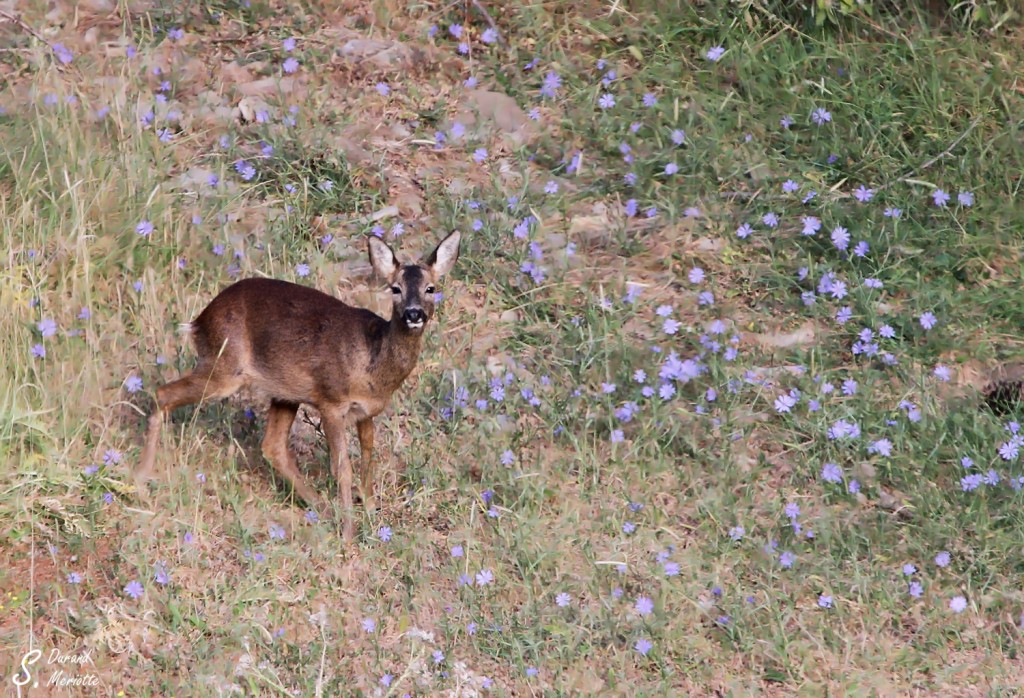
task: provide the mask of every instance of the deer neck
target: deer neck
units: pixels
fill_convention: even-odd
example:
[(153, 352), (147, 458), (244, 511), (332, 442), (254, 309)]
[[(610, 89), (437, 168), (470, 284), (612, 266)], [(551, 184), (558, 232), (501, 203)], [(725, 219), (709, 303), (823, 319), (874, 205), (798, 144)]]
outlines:
[(411, 332), (400, 318), (394, 316), (390, 321), (382, 346), (382, 364), (389, 376), (397, 379), (397, 383), (401, 383), (415, 367), (421, 350), (423, 332)]

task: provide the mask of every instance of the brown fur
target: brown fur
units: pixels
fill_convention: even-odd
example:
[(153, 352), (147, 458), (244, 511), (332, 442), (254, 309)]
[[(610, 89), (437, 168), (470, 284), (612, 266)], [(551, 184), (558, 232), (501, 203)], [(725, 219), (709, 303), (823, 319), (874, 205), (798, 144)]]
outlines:
[[(227, 397), (246, 385), (271, 395), (271, 402), (262, 448), (263, 454), (308, 504), (325, 512), (323, 501), (300, 474), (287, 440), (300, 403), (311, 404), (319, 410), (332, 457), (332, 471), (337, 480), (343, 511), (343, 537), (349, 542), (354, 534), (352, 519), (352, 471), (348, 456), (346, 427), (355, 422), (361, 447), (362, 473), (360, 488), (365, 506), (373, 508), (373, 417), (385, 409), (392, 395), (416, 365), (426, 324), (434, 314), (433, 285), (457, 260), (460, 239), (457, 232), (447, 237), (421, 264), (399, 265), (390, 247), (375, 238), (368, 240), (370, 259), (377, 272), (396, 290), (390, 322), (366, 309), (352, 307), (331, 296), (311, 288), (275, 279), (249, 278), (225, 288), (190, 325), (199, 360), (193, 372), (157, 388), (157, 408), (149, 420), (146, 441), (136, 475), (141, 483), (152, 473), (161, 424), (173, 409), (205, 400)], [(422, 321), (420, 328), (410, 328), (410, 321)]]

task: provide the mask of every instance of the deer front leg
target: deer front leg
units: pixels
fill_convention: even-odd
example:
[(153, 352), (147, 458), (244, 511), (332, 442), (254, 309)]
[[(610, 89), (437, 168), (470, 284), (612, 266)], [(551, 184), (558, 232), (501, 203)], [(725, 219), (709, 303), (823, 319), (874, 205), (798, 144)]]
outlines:
[(357, 422), (357, 428), (361, 451), (361, 476), (360, 491), (365, 509), (371, 512), (376, 510), (376, 506), (374, 494), (375, 476), (373, 458), (374, 436), (374, 425), (371, 417), (367, 417)]
[(345, 429), (347, 421), (345, 413), (339, 412), (322, 412), (322, 422), (328, 441), (332, 461), (332, 471), (336, 479), (341, 500), (342, 514), (342, 530), (343, 540), (349, 544), (354, 539), (353, 502), (353, 477), (351, 464), (348, 453), (348, 441)]

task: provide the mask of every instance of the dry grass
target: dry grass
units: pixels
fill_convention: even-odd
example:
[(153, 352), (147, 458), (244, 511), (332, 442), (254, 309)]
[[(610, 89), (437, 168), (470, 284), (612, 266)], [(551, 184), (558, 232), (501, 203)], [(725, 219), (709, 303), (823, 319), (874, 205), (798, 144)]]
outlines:
[[(17, 31), (0, 122), (0, 232), (7, 255), (0, 273), (0, 356), (10, 380), (0, 391), (0, 590), (0, 667), (15, 666), (28, 647), (92, 652), (95, 672), (110, 695), (665, 695), (1012, 695), (1019, 690), (1021, 596), (1016, 589), (1021, 494), (1005, 484), (1021, 470), (995, 452), (1008, 435), (963, 389), (954, 405), (931, 373), (938, 362), (979, 374), (1017, 344), (1004, 340), (1017, 318), (1011, 225), (1016, 161), (998, 101), (969, 81), (985, 42), (914, 35), (935, 66), (892, 61), (906, 43), (836, 34), (832, 43), (757, 24), (760, 38), (737, 34), (717, 7), (703, 8), (699, 23), (665, 17), (656, 25), (608, 15), (606, 5), (531, 4), (496, 17), (510, 46), (489, 49), (472, 2), (407, 10), (395, 3), (344, 3), (318, 15), (255, 3), (200, 3), (178, 18), (157, 7), (129, 16), (26, 10), (25, 21), (76, 54), (69, 66)], [(382, 510), (362, 520), (359, 544), (345, 549), (333, 527), (312, 523), (258, 455), (263, 398), (252, 395), (178, 414), (159, 454), (160, 484), (148, 501), (128, 486), (153, 388), (191, 366), (191, 350), (175, 331), (237, 275), (294, 278), (385, 313), (359, 241), (377, 222), (408, 254), (457, 226), (470, 238), (418, 367), (378, 425)], [(936, 211), (923, 184), (895, 183), (869, 207), (857, 208), (849, 194), (857, 184), (889, 184), (949, 146), (976, 113), (981, 124), (923, 177), (951, 191), (975, 190), (977, 204)], [(539, 110), (539, 124), (514, 135), (479, 120), (460, 138), (451, 125), (466, 122), (469, 78)], [(313, 413), (291, 435), (302, 465), (321, 491), (334, 491)], [(896, 326), (897, 369), (852, 354), (859, 331)], [(838, 254), (824, 239), (839, 221), (872, 244), (865, 261)], [(832, 126), (779, 131), (778, 118), (823, 104), (834, 110)], [(961, 493), (962, 454), (1000, 472), (1001, 484)], [(827, 270), (849, 282), (850, 297), (800, 301)], [(659, 380), (671, 351), (702, 366), (699, 375)], [(839, 418), (858, 422), (864, 437), (847, 447), (825, 436)], [(814, 204), (776, 197), (788, 177), (821, 192)], [(564, 84), (555, 100), (536, 97), (547, 71), (559, 70)], [(458, 20), (472, 39), (472, 54), (460, 57), (447, 27)], [(821, 381), (858, 380), (853, 396), (820, 395)], [(800, 236), (802, 215), (818, 215), (828, 225), (817, 239)], [(383, 41), (357, 60), (337, 52), (363, 37)], [(841, 464), (844, 484), (822, 482), (822, 463)], [(940, 330), (927, 334), (916, 319), (929, 309), (941, 317)], [(799, 407), (780, 413), (775, 400), (797, 387)], [(732, 52), (717, 65), (702, 57), (719, 40)], [(1011, 85), (994, 79), (989, 89), (1019, 107)], [(866, 449), (883, 436), (896, 445), (889, 459)], [(672, 384), (675, 396), (642, 395), (638, 368), (653, 391)], [(775, 232), (757, 223), (771, 209), (784, 219)], [(619, 74), (602, 87), (597, 55)], [(392, 50), (412, 62), (387, 65), (377, 50)], [(849, 326), (834, 321), (844, 303), (857, 310)], [(620, 101), (607, 111), (593, 106), (606, 90)], [(902, 398), (921, 408), (923, 421), (908, 421)], [(782, 508), (799, 503), (800, 536)], [(734, 236), (744, 221), (759, 226), (748, 242)], [(886, 289), (871, 296), (861, 282), (878, 276)], [(1002, 61), (1020, 66), (1014, 47), (999, 45)], [(884, 205), (906, 209), (899, 223), (880, 214)], [(668, 140), (674, 127), (688, 131), (685, 148)], [(257, 167), (248, 181), (234, 165), (241, 159)], [(908, 595), (908, 578), (925, 585), (921, 599)], [(657, 109), (639, 105), (648, 89), (658, 94)], [(941, 549), (953, 554), (949, 568), (932, 562)], [(968, 599), (963, 614), (948, 609), (958, 594)], [(529, 261), (545, 268), (545, 279), (530, 279)], [(282, 72), (290, 55), (302, 61), (293, 75)], [(661, 305), (680, 326), (667, 334)], [(781, 565), (782, 551), (796, 551), (792, 570)], [(512, 232), (529, 215), (526, 238)], [(585, 166), (566, 171), (579, 150)]]

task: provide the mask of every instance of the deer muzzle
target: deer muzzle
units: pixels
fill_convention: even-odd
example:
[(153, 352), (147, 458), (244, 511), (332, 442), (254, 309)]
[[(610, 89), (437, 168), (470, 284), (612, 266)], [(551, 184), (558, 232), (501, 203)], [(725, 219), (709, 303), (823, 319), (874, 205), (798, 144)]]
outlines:
[(427, 317), (424, 311), (420, 308), (406, 308), (402, 316), (403, 321), (404, 321), (409, 329), (421, 329), (425, 324)]

